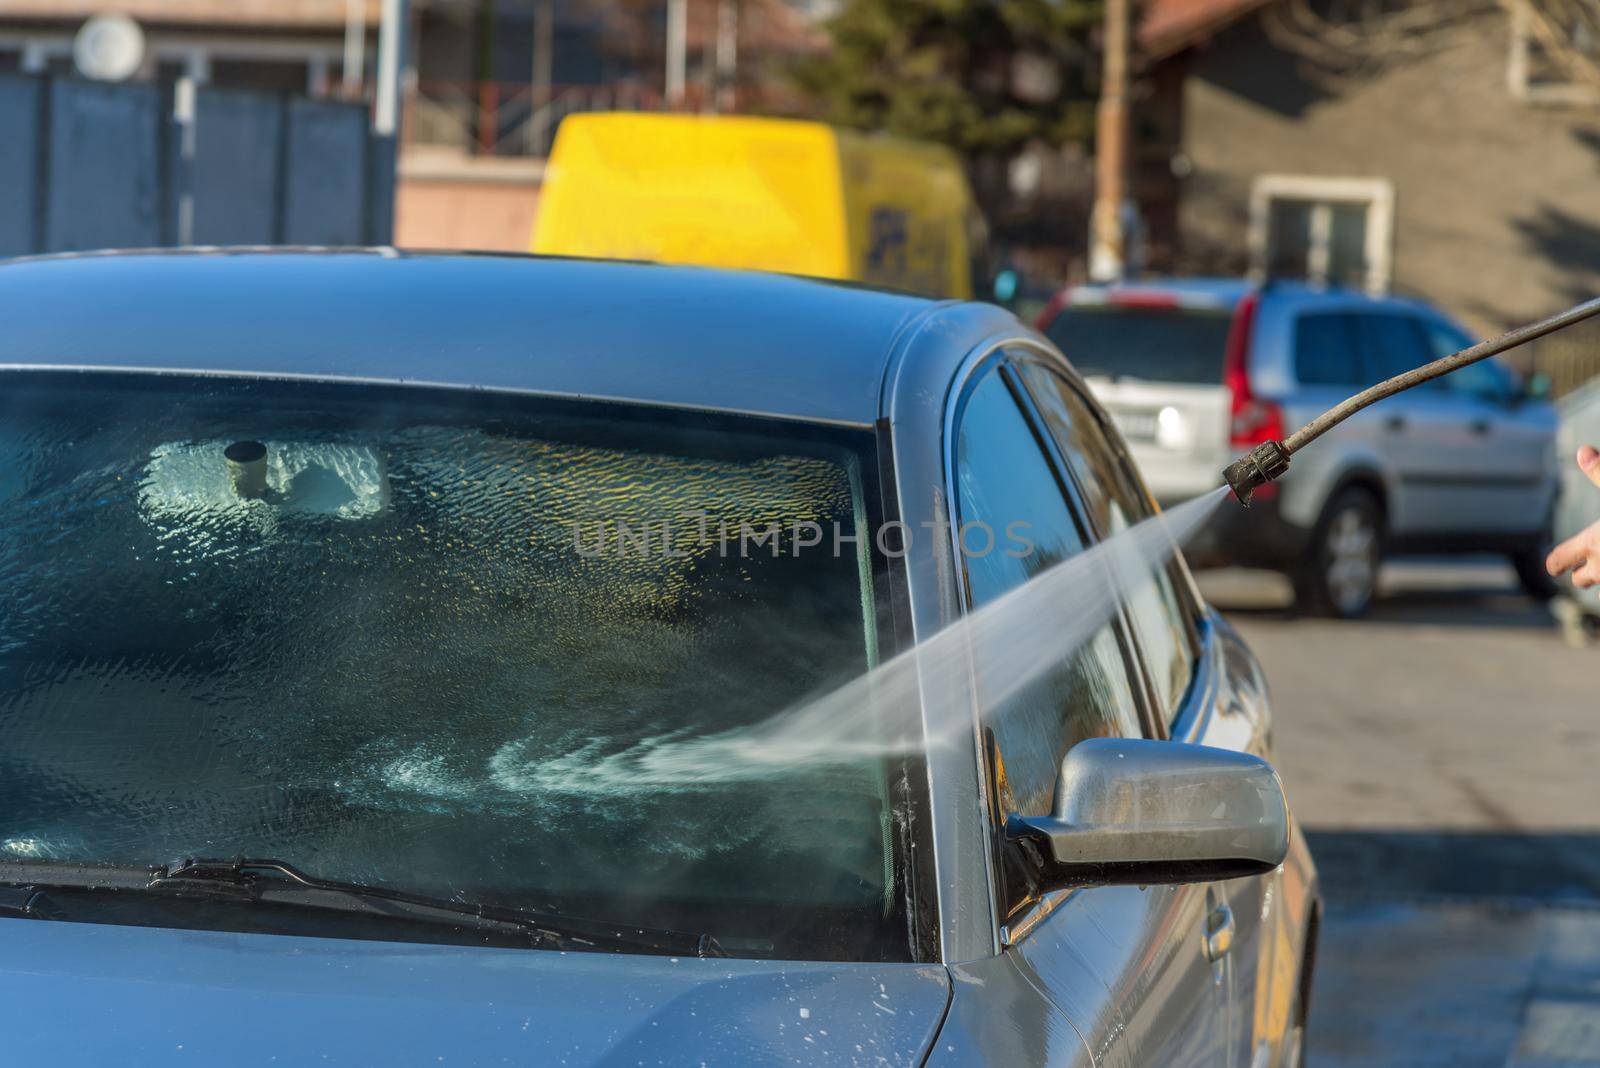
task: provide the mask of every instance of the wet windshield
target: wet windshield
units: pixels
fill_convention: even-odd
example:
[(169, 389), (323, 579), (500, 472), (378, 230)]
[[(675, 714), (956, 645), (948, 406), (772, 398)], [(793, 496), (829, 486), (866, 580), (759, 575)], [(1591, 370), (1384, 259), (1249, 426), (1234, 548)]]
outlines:
[(859, 674), (875, 659), (873, 558), (865, 513), (868, 437), (792, 426), (458, 392), (175, 378), (12, 374), (0, 399), (0, 858), (144, 864), (190, 856), (272, 856), (322, 877), (567, 914), (709, 932), (733, 955), (894, 959), (908, 957), (893, 767), (874, 759), (732, 777), (651, 763), (659, 746), (736, 729)]

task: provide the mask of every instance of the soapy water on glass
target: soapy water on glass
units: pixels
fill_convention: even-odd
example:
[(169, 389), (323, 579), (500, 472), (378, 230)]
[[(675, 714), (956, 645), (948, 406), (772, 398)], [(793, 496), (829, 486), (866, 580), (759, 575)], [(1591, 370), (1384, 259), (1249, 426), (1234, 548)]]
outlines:
[[(497, 754), (493, 777), (502, 788), (610, 794), (622, 789), (638, 791), (751, 780), (800, 767), (889, 757), (955, 742), (955, 737), (923, 736), (919, 728), (923, 695), (951, 694), (964, 688), (970, 660), (988, 705), (997, 708), (1069, 656), (1110, 620), (1123, 594), (1168, 560), (1202, 525), (1229, 492), (1224, 486), (1146, 520), (1053, 567), (917, 645), (820, 698), (777, 713), (754, 724), (703, 737), (663, 736), (596, 759), (584, 750), (534, 764), (517, 763), (507, 749)], [(892, 729), (863, 738), (862, 718), (869, 708)]]
[[(775, 501), (779, 520), (850, 513), (850, 486), (841, 464), (806, 457), (719, 464), (415, 428), (361, 445), (330, 435), (266, 436), (268, 500), (240, 500), (221, 461), (224, 438), (163, 438), (144, 448), (130, 500), (115, 464), (41, 484), (31, 518), (41, 522), (87, 500), (68, 552), (24, 522), (0, 556), (25, 598), (0, 615), (0, 650), (19, 658), (18, 686), (0, 698), (0, 725), (16, 765), (13, 818), (0, 831), (0, 856), (135, 859), (190, 853), (287, 853), (333, 875), (448, 886), (460, 861), (491, 846), (550, 885), (563, 873), (538, 867), (565, 827), (583, 825), (598, 873), (623, 846), (648, 849), (652, 880), (682, 859), (717, 854), (775, 865), (797, 880), (824, 858), (853, 872), (885, 868), (887, 816), (898, 795), (881, 762), (969, 739), (978, 726), (969, 695), (997, 710), (1101, 633), (1126, 591), (1172, 555), (1223, 499), (1224, 489), (1150, 519), (1050, 568), (910, 650), (867, 670), (844, 621), (860, 599), (750, 607), (718, 592), (690, 632), (650, 607), (658, 576), (572, 558), (560, 508), (630, 500), (646, 511), (694, 497), (723, 507)], [(103, 546), (141, 545), (127, 570), (98, 574)], [(930, 737), (923, 706), (946, 699), (935, 721), (956, 725)], [(23, 455), (49, 474), (55, 439)], [(839, 666), (817, 698), (796, 698), (821, 672)], [(509, 491), (553, 469), (532, 499)], [(791, 819), (794, 790), (805, 793), (808, 819)], [(58, 641), (53, 620), (87, 619)], [(563, 852), (573, 883), (590, 870)], [(581, 484), (571, 503), (552, 490)], [(412, 842), (430, 842), (427, 866)]]
[[(920, 723), (923, 698), (962, 690), (970, 662), (987, 704), (996, 710), (1091, 639), (1111, 619), (1122, 593), (1165, 562), (1196, 532), (1228, 493), (1223, 487), (1159, 514), (1053, 566), (925, 641), (824, 695), (745, 726), (697, 737), (678, 729), (605, 754), (598, 744), (581, 745), (560, 756), (530, 753), (516, 740), (507, 741), (488, 761), (488, 779), (510, 793), (615, 794), (759, 780), (777, 771), (898, 756), (953, 742), (953, 737), (926, 736)], [(367, 449), (271, 443), (274, 483), (289, 486), (320, 471), (325, 478), (307, 493), (285, 495), (302, 510), (351, 518), (373, 515), (383, 507), (383, 463)], [(211, 445), (174, 445), (157, 451), (150, 466), (144, 501), (147, 508), (240, 507), (229, 486), (222, 479), (202, 477), (214, 449)], [(416, 753), (388, 763), (385, 777), (392, 785), (442, 797), (468, 797), (472, 784), (454, 782), (435, 761)], [(870, 709), (883, 727), (868, 734), (862, 730), (863, 714)], [(251, 513), (271, 517), (273, 509)]]

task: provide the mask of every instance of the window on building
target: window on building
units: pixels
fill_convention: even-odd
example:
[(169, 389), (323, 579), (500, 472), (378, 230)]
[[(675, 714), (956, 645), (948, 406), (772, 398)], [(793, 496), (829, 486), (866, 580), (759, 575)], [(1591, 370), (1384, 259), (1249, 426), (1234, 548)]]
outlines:
[(1319, 284), (1339, 285), (1379, 293), (1386, 291), (1390, 281), (1394, 187), (1385, 179), (1333, 178), (1266, 174), (1254, 182), (1251, 201), (1251, 238), (1253, 269), (1261, 277), (1302, 279)]
[(1513, 0), (1508, 4), (1510, 17), (1507, 80), (1509, 90), (1516, 99), (1530, 104), (1560, 106), (1592, 106), (1600, 102), (1600, 89), (1593, 75), (1600, 74), (1600, 14), (1591, 5), (1580, 3), (1562, 4), (1540, 3), (1529, 0)]

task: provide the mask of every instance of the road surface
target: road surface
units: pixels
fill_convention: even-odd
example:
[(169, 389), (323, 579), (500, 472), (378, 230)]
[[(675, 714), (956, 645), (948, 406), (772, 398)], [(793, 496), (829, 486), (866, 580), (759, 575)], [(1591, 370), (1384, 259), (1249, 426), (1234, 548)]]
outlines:
[(1288, 611), (1288, 586), (1270, 575), (1217, 571), (1200, 577), (1207, 595), (1239, 627), (1266, 667), (1276, 715), (1276, 755), (1296, 816), (1307, 830), (1322, 873), (1327, 911), (1313, 1004), (1310, 1050), (1315, 1065), (1600, 1066), (1600, 648), (1568, 648), (1548, 609), (1521, 597), (1510, 569), (1494, 560), (1394, 562), (1385, 569), (1385, 595), (1366, 620), (1354, 623), (1299, 619)]

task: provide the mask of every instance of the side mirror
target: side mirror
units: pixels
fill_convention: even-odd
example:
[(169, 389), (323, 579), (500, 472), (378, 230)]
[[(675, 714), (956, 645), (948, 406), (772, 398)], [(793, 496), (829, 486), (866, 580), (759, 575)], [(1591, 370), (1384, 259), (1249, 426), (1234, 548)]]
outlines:
[(1283, 862), (1288, 850), (1288, 812), (1281, 784), (1272, 766), (1256, 756), (1215, 748), (1158, 740), (1094, 738), (1075, 745), (1064, 758), (1051, 817), (1009, 817), (1007, 834), (1030, 844), (1039, 859), (1043, 888), (1119, 884), (1168, 884), (1219, 880), (1268, 872)]

